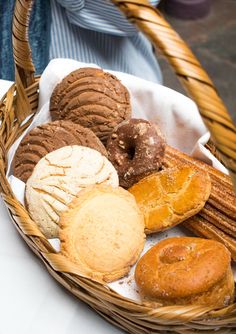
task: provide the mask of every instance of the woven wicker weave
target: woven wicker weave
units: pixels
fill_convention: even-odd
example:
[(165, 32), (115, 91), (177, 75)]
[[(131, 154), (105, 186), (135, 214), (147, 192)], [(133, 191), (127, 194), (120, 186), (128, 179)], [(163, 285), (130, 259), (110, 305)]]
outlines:
[[(236, 304), (219, 310), (214, 310), (209, 307), (193, 306), (179, 306), (161, 307), (154, 309), (124, 298), (111, 290), (107, 287), (80, 276), (77, 272), (76, 266), (70, 263), (59, 254), (57, 254), (29, 216), (26, 210), (14, 197), (5, 175), (8, 149), (30, 123), (36, 111), (38, 102), (38, 86), (39, 78), (34, 76), (34, 67), (28, 42), (28, 28), (29, 18), (32, 1), (18, 0), (16, 3), (13, 24), (13, 44), (16, 74), (16, 81), (0, 102), (0, 119), (1, 123), (0, 134), (0, 170), (1, 192), (16, 227), (28, 245), (42, 261), (52, 276), (74, 295), (88, 304), (111, 323), (131, 333), (177, 333), (182, 334), (211, 333), (218, 329), (217, 333), (236, 333)], [(236, 184), (236, 153), (235, 149), (236, 137), (235, 127), (230, 119), (222, 102), (218, 96), (212, 83), (191, 52), (185, 44), (164, 19), (159, 12), (150, 6), (147, 1), (137, 0), (113, 0), (129, 19), (136, 24), (167, 57), (185, 87), (198, 105), (202, 116), (212, 135), (214, 142), (226, 165), (230, 170), (235, 186)], [(26, 123), (22, 123), (28, 115), (32, 115)]]

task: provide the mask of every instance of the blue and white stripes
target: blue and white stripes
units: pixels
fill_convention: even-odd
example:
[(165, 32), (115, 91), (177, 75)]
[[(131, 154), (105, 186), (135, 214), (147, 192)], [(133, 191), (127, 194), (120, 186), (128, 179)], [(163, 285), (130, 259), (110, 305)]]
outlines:
[[(115, 70), (130, 73), (152, 81), (161, 82), (161, 73), (150, 43), (141, 33), (137, 32), (136, 28), (126, 20), (122, 13), (108, 0), (51, 0), (52, 19), (51, 26), (51, 36), (50, 59), (59, 57), (75, 59), (84, 62), (95, 63), (103, 68)], [(155, 4), (160, 1), (150, 1)]]
[[(71, 23), (79, 26), (83, 28), (111, 34), (121, 36), (126, 36), (131, 35), (137, 32), (136, 28), (130, 23), (128, 21), (122, 13), (114, 6), (110, 0), (57, 0), (58, 3), (65, 8), (68, 18)], [(151, 0), (150, 3), (155, 6), (157, 5), (160, 0)]]

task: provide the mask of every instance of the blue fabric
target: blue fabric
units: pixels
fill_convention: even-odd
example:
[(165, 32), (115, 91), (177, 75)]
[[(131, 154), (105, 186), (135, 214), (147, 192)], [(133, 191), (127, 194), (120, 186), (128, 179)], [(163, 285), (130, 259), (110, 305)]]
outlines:
[[(109, 0), (35, 0), (31, 15), (29, 30), (33, 61), (36, 69), (36, 74), (41, 74), (50, 59), (58, 57), (65, 57), (74, 59), (85, 62), (93, 62), (104, 68), (130, 73), (155, 82), (162, 82), (161, 73), (150, 43), (124, 16)], [(12, 33), (12, 20), (15, 0), (0, 0), (0, 48), (1, 52), (0, 57), (0, 78), (10, 80), (14, 80), (14, 71), (12, 45), (11, 39)], [(154, 5), (158, 4), (159, 0), (149, 0)]]
[[(98, 1), (90, 0), (55, 0), (65, 9), (65, 13), (69, 20), (71, 24), (73, 24), (83, 28), (99, 32), (120, 36), (131, 36), (138, 33), (137, 28), (133, 24), (128, 21), (124, 15), (111, 1), (105, 0), (96, 0)], [(150, 2), (154, 7), (158, 4), (160, 0), (150, 0)]]
[(33, 63), (35, 66), (36, 74), (41, 74), (47, 65), (49, 60), (50, 35), (51, 14), (50, 1), (48, 0), (35, 0), (34, 5), (32, 9), (32, 13), (30, 22), (29, 33), (29, 37), (30, 45), (32, 49), (32, 53)]
[(14, 9), (14, 1), (12, 0), (7, 1), (1, 0), (0, 1), (0, 78), (3, 79), (10, 80), (14, 80), (14, 71), (13, 60), (12, 41), (11, 43), (12, 36), (11, 29), (13, 9)]
[[(50, 59), (59, 57), (66, 58), (70, 58), (85, 62), (95, 63), (105, 69), (109, 69), (129, 73), (151, 81), (161, 83), (162, 79), (161, 72), (152, 48), (151, 44), (143, 34), (137, 31), (136, 27), (127, 21), (123, 14), (108, 0), (51, 0), (52, 17), (51, 32)], [(159, 0), (151, 0), (152, 4), (157, 4)]]
[[(33, 62), (36, 69), (36, 74), (41, 74), (49, 60), (50, 30), (51, 15), (50, 6), (50, 1), (46, 0), (36, 0), (34, 3), (30, 19), (29, 34), (29, 38), (32, 51)], [(0, 0), (0, 79), (14, 80), (14, 68), (12, 44), (12, 22), (15, 0)]]

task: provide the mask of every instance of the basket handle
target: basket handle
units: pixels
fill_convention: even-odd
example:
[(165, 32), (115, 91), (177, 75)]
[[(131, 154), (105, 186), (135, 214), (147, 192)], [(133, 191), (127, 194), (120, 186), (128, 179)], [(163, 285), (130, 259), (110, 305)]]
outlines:
[[(231, 176), (236, 189), (236, 129), (222, 101), (218, 95), (212, 82), (195, 57), (189, 48), (181, 38), (166, 21), (158, 10), (149, 4), (148, 0), (111, 0), (123, 12), (126, 17), (142, 31), (155, 47), (159, 48), (165, 56), (188, 93), (196, 103), (198, 107), (203, 120), (210, 132), (215, 145)], [(28, 41), (28, 31), (30, 11), (32, 6), (32, 0), (16, 0), (13, 22), (13, 50), (16, 69), (16, 83), (21, 87), (27, 87), (34, 82), (34, 66), (32, 60), (31, 53)]]
[(33, 64), (31, 51), (28, 37), (28, 33), (30, 14), (33, 5), (33, 1), (21, 0), (16, 0), (15, 3), (14, 13), (12, 27), (12, 33), (13, 53), (16, 75), (16, 82), (18, 75), (24, 88), (28, 87), (34, 82), (34, 78), (35, 68)]

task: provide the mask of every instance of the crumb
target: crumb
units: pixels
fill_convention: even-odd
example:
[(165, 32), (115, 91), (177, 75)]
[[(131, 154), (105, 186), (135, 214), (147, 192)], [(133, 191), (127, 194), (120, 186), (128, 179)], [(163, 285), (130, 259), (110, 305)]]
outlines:
[(132, 275), (127, 279), (126, 283), (129, 284), (131, 283), (134, 278), (134, 275)]

